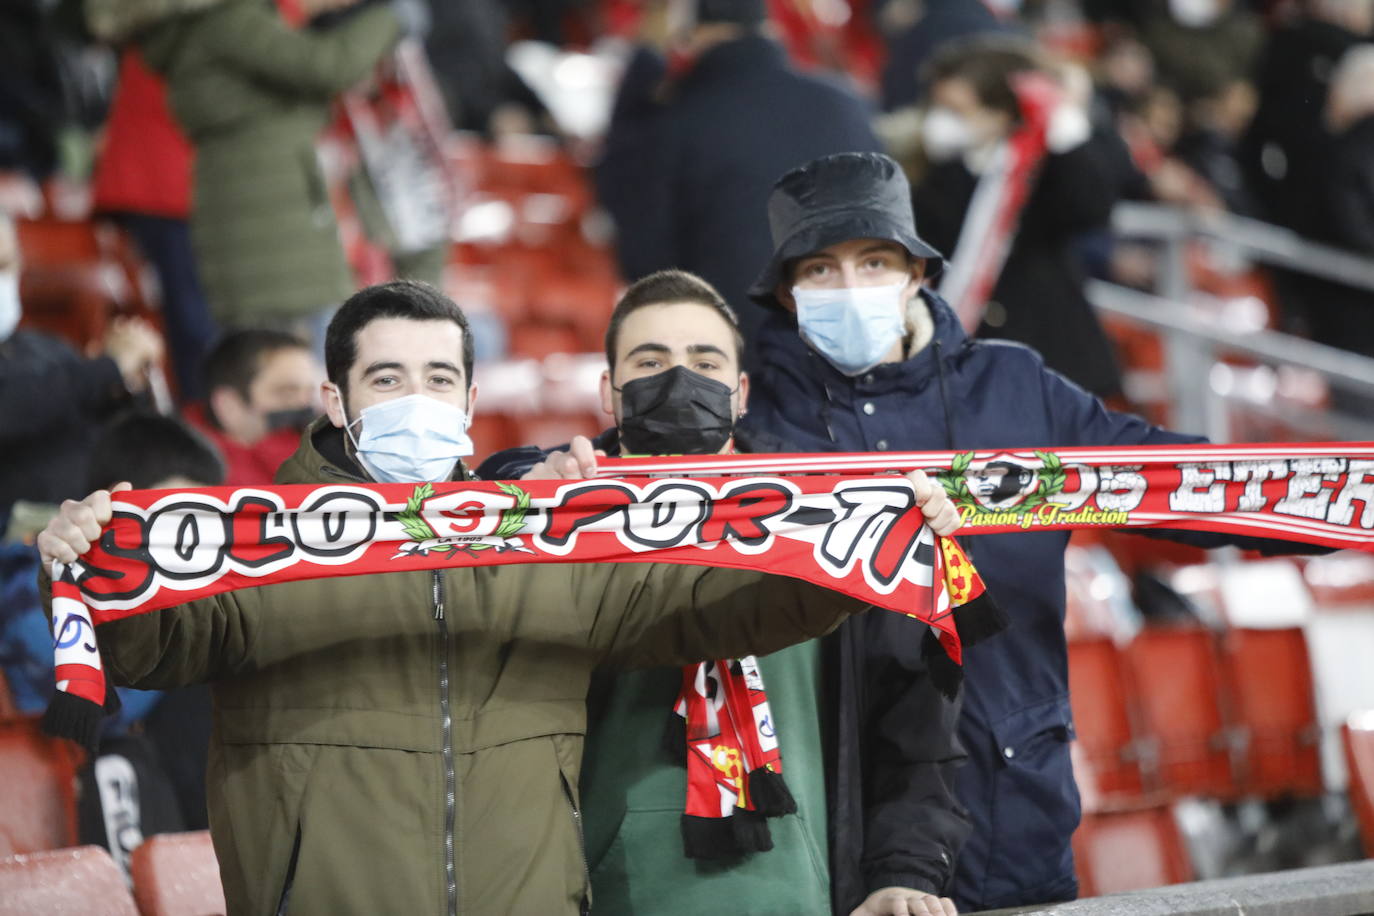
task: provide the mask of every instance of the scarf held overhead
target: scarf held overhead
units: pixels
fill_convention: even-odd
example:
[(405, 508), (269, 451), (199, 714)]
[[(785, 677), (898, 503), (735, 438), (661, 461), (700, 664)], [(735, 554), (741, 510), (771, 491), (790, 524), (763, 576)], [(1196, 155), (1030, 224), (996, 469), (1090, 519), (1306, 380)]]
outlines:
[(930, 623), (953, 663), (961, 660), (960, 629), (952, 610), (982, 593), (982, 584), (960, 553), (950, 562), (922, 521), (910, 483), (898, 477), (870, 475), (915, 466), (934, 473), (960, 509), (963, 534), (1091, 528), (1161, 527), (1273, 538), (1374, 551), (1374, 442), (1227, 446), (1199, 445), (870, 454), (756, 455), (601, 460), (601, 473), (616, 480), (312, 486), (124, 492), (114, 500), (114, 516), (95, 546), (76, 565), (54, 568), (53, 621), (59, 690), (46, 722), (58, 734), (92, 739), (107, 692), (94, 634), (96, 625), (237, 588), (325, 576), (502, 563), (661, 561), (759, 569), (805, 579)]
[(58, 691), (45, 720), (51, 732), (92, 743), (108, 695), (95, 635), (96, 626), (231, 590), (318, 577), (513, 563), (673, 562), (766, 571), (797, 577), (929, 623), (952, 664), (961, 662), (960, 627), (975, 634), (990, 627), (957, 625), (953, 612), (960, 604), (988, 615), (981, 581), (953, 542), (941, 545), (925, 524), (911, 484), (902, 477), (755, 477), (721, 478), (286, 486), (121, 492), (114, 497), (112, 519), (89, 552), (71, 566), (54, 565), (52, 609)]

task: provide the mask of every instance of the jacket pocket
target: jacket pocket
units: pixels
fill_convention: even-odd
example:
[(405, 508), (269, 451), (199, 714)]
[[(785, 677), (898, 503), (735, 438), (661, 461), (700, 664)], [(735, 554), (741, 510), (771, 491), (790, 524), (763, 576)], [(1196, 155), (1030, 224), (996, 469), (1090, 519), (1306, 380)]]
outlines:
[(1070, 761), (1069, 744), (1074, 735), (1069, 699), (1065, 696), (1023, 708), (992, 727), (1001, 764), (994, 777), (989, 866), (985, 903), (991, 906), (1001, 905), (1002, 894), (1024, 894), (1034, 888), (1053, 887), (1073, 879), (1070, 839), (1080, 819), (1079, 799)]
[(294, 884), (296, 864), (302, 844), (308, 839), (304, 834), (303, 811), (307, 790), (321, 750), (316, 745), (275, 744), (267, 745), (237, 745), (223, 748), (225, 784), (222, 803), (211, 816), (228, 827), (215, 829), (217, 848), (223, 841), (232, 846), (228, 861), (220, 860), (227, 893), (251, 902), (251, 911), (265, 913), (289, 911), (290, 890)]
[(553, 736), (552, 740), (558, 763), (559, 777), (563, 796), (566, 801), (576, 837), (582, 891), (578, 911), (585, 916), (591, 909), (592, 891), (583, 820), (576, 785), (578, 774), (574, 761), (580, 748), (559, 736)]

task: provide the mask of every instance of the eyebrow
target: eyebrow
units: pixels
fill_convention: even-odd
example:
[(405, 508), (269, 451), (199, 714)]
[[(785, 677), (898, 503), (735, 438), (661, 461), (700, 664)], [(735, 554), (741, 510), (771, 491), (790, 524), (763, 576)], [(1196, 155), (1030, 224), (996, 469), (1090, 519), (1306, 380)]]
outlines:
[[(671, 348), (661, 343), (651, 342), (645, 342), (634, 347), (625, 355), (626, 359), (643, 352), (656, 353), (671, 353)], [(691, 344), (686, 347), (688, 355), (718, 354), (724, 357), (728, 355), (722, 348), (712, 344)]]
[[(361, 378), (365, 379), (378, 372), (389, 370), (404, 370), (405, 366), (401, 363), (396, 361), (378, 361), (369, 365), (362, 373)], [(446, 361), (431, 361), (424, 364), (424, 369), (429, 370), (439, 369), (449, 371), (461, 378), (463, 374), (456, 364)]]
[(626, 353), (625, 358), (629, 358), (639, 353), (645, 352), (662, 353), (666, 353), (670, 352), (670, 348), (664, 344), (652, 342), (645, 342), (636, 346)]

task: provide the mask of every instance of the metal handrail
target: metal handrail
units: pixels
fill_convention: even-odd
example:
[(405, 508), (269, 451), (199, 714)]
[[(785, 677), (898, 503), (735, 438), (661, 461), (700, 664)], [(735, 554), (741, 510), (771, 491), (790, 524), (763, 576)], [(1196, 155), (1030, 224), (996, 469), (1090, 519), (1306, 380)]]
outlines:
[(1270, 363), (1296, 366), (1317, 372), (1344, 388), (1374, 393), (1374, 359), (1316, 342), (1271, 330), (1239, 332), (1225, 328), (1191, 306), (1147, 293), (1099, 280), (1091, 280), (1084, 286), (1089, 300), (1098, 309), (1162, 331), (1180, 333), (1208, 342), (1216, 348)]
[(1374, 258), (1309, 240), (1288, 229), (1256, 220), (1219, 211), (1201, 211), (1154, 204), (1124, 202), (1116, 205), (1112, 214), (1112, 227), (1116, 234), (1126, 237), (1175, 241), (1195, 237), (1205, 237), (1236, 247), (1255, 260), (1368, 290), (1374, 291)]

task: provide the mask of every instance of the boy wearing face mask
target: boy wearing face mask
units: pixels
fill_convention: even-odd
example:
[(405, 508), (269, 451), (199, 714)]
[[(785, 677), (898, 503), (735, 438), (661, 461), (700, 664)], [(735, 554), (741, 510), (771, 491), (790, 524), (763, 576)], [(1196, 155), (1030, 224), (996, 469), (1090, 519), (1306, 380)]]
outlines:
[[(830, 635), (757, 659), (795, 813), (767, 819), (767, 843), (699, 836), (695, 819), (683, 813), (689, 782), (687, 752), (662, 740), (665, 725), (681, 734), (684, 720), (671, 714), (688, 670), (663, 668), (608, 676), (594, 680), (582, 781), (589, 863), (597, 908), (611, 914), (645, 912), (693, 916), (723, 904), (749, 914), (954, 914), (953, 903), (938, 896), (969, 826), (952, 794), (952, 771), (963, 755), (953, 735), (957, 706), (934, 687), (920, 652), (926, 627), (900, 615), (869, 613), (852, 618)], [(749, 399), (749, 376), (741, 370), (741, 336), (733, 312), (711, 285), (691, 274), (676, 270), (657, 272), (631, 285), (612, 313), (606, 336), (607, 369), (601, 380), (603, 409), (617, 424), (593, 441), (575, 439), (569, 451), (517, 448), (491, 457), (479, 470), (485, 477), (580, 478), (595, 473), (595, 454), (696, 454), (791, 451), (770, 434), (737, 430)], [(936, 533), (950, 533), (958, 520), (928, 504), (927, 517)]]
[(319, 392), (322, 370), (306, 343), (293, 334), (269, 329), (249, 329), (227, 333), (210, 352), (204, 368), (207, 402), (187, 410), (187, 417), (211, 439), (227, 463), (226, 486), (270, 484), (279, 466), (296, 451), (302, 430), (320, 413)]
[[(968, 339), (950, 308), (924, 281), (943, 266), (938, 253), (917, 235), (908, 186), (899, 166), (885, 155), (854, 153), (817, 159), (779, 178), (768, 206), (776, 251), (750, 290), (755, 301), (775, 311), (760, 340), (766, 368), (756, 377), (743, 430), (781, 436), (803, 451), (921, 451), (1189, 443), (1203, 440), (1154, 427), (1137, 417), (1111, 411), (1089, 393), (1048, 368), (1037, 353), (1017, 343)], [(955, 869), (952, 897), (962, 912), (1061, 901), (1078, 894), (1070, 842), (1081, 812), (1068, 749), (1074, 731), (1069, 703), (1064, 620), (1066, 531), (969, 536), (963, 543), (1011, 624), (1005, 633), (968, 650), (958, 735), (968, 761), (956, 774), (957, 795), (973, 825)], [(1296, 549), (1281, 542), (1169, 531), (1169, 538), (1207, 547), (1228, 543), (1274, 552)]]
[[(774, 649), (824, 632), (861, 604), (795, 580), (722, 569), (650, 564), (553, 565), (476, 567), (328, 578), (243, 589), (99, 627), (106, 668), (116, 684), (160, 688), (209, 680), (215, 700), (207, 790), (210, 821), (229, 913), (586, 913), (589, 903), (577, 788), (590, 672), (600, 663), (674, 664)], [(400, 281), (357, 292), (337, 313), (326, 334), (325, 416), (307, 428), (297, 452), (278, 472), (278, 483), (426, 482), (471, 479), (462, 459), (473, 451), (465, 429), (478, 392), (470, 382), (473, 348), (465, 317), (449, 299), (424, 284)], [(37, 539), (45, 560), (75, 561), (111, 516), (111, 493), (102, 490), (69, 504)]]

